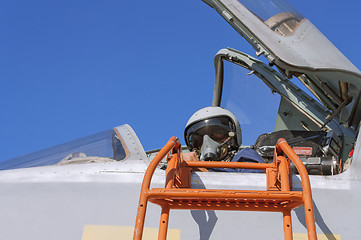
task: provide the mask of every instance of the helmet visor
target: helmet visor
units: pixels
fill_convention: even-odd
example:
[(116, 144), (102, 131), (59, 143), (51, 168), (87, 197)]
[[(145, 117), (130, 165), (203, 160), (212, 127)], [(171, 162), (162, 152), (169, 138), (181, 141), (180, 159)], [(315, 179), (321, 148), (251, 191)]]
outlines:
[(191, 125), (186, 129), (185, 134), (185, 139), (187, 146), (191, 149), (195, 149), (200, 150), (202, 146), (204, 136), (207, 135), (215, 141), (219, 143), (222, 143), (227, 140), (229, 136), (229, 132), (235, 132), (235, 125), (231, 119), (227, 117), (216, 117), (197, 122)]

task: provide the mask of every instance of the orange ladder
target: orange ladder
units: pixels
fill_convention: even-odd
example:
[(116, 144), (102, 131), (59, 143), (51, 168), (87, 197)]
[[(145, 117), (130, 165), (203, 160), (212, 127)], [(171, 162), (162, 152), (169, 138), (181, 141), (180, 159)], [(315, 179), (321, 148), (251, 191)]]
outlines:
[[(169, 214), (170, 209), (217, 210), (250, 211), (283, 212), (284, 240), (293, 240), (292, 230), (291, 210), (300, 206), (304, 205), (308, 238), (310, 240), (317, 240), (310, 183), (307, 171), (301, 160), (283, 138), (279, 139), (275, 148), (273, 163), (228, 162), (204, 161), (185, 161), (182, 155), (180, 142), (176, 137), (172, 137), (151, 162), (145, 174), (142, 184), (134, 232), (133, 240), (141, 240), (143, 232), (146, 210), (148, 201), (156, 204), (162, 207), (159, 227), (158, 240), (165, 240), (167, 235)], [(229, 168), (258, 169), (265, 170), (267, 177), (267, 191), (241, 190), (191, 189), (191, 170), (197, 168)], [(150, 189), (151, 180), (155, 170), (164, 157), (167, 157), (167, 164), (165, 184), (165, 188), (154, 188)], [(292, 191), (292, 174), (290, 171), (290, 160), (294, 163), (299, 173), (302, 184), (302, 191)]]

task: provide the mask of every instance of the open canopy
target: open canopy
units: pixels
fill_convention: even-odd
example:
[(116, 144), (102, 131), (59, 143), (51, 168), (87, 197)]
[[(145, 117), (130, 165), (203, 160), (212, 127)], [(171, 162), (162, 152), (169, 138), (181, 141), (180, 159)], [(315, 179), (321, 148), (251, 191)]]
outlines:
[(219, 12), (232, 26), (239, 33), (256, 49), (258, 55), (264, 54), (270, 63), (276, 65), (280, 71), (288, 78), (295, 76), (303, 82), (323, 105), (325, 105), (330, 111), (330, 115), (337, 116), (341, 122), (349, 126), (357, 127), (361, 119), (361, 102), (360, 98), (361, 82), (361, 72), (326, 38), (316, 27), (285, 0), (202, 0)]

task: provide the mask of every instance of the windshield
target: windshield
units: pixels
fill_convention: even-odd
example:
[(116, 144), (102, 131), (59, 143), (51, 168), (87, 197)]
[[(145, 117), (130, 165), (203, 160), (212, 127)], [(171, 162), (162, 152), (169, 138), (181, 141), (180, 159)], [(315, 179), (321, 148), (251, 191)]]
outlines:
[(242, 4), (262, 21), (266, 25), (275, 32), (285, 36), (291, 35), (297, 27), (298, 25), (304, 18), (287, 0), (237, 0)]
[(272, 92), (262, 80), (253, 74), (249, 75), (250, 70), (228, 62), (224, 62), (225, 72), (224, 70), (225, 76), (221, 106), (235, 114), (241, 126), (242, 134), (242, 145), (254, 145), (259, 135), (274, 131), (280, 99), (279, 94), (273, 94)]
[(128, 154), (124, 143), (117, 129), (112, 129), (62, 144), (43, 150), (32, 153), (19, 157), (14, 158), (0, 163), (0, 170), (21, 168), (52, 165), (58, 163), (63, 164), (75, 160), (84, 159), (90, 157), (95, 157), (111, 158), (118, 161), (126, 158)]

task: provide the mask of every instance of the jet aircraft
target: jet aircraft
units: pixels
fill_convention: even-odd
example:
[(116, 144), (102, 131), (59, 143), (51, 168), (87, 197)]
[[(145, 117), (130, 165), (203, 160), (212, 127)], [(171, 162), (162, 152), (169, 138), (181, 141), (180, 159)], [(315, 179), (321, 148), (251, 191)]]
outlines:
[[(224, 107), (233, 111), (242, 122), (260, 119), (259, 124), (267, 123), (269, 109), (275, 110), (276, 120), (273, 132), (257, 133), (257, 140), (251, 145), (268, 164), (273, 161), (276, 142), (283, 137), (299, 156), (308, 173), (312, 189), (315, 224), (318, 239), (357, 239), (359, 234), (357, 219), (361, 212), (357, 202), (360, 198), (361, 150), (360, 122), (361, 118), (361, 73), (313, 24), (286, 1), (258, 0), (202, 0), (223, 17), (255, 50), (258, 58), (231, 48), (220, 49), (214, 58), (215, 76), (213, 98), (209, 105)], [(80, 239), (84, 240), (107, 239), (132, 239), (137, 212), (139, 196), (144, 173), (161, 149), (145, 151), (130, 123), (87, 137), (0, 163), (0, 187), (2, 194), (1, 235), (3, 239)], [(274, 212), (204, 210), (195, 208), (189, 211), (171, 211), (167, 239), (281, 239), (285, 236), (282, 227), (282, 215)], [(249, 189), (260, 191), (265, 189), (266, 173), (194, 172), (190, 176), (190, 186), (199, 189)], [(299, 207), (291, 212), (293, 239), (309, 239), (305, 208)], [(153, 204), (148, 204), (143, 240), (157, 238), (160, 208)], [(241, 96), (247, 94), (253, 96), (255, 105), (259, 94), (268, 96), (271, 104), (264, 102), (260, 104), (255, 116), (244, 113), (248, 105)], [(152, 188), (164, 188), (167, 162), (163, 161), (155, 171), (152, 181)], [(298, 190), (305, 186), (296, 167), (293, 165), (292, 188)], [(238, 78), (230, 78), (230, 72)], [(270, 106), (276, 101), (278, 106)], [(183, 146), (183, 152), (189, 151)]]

